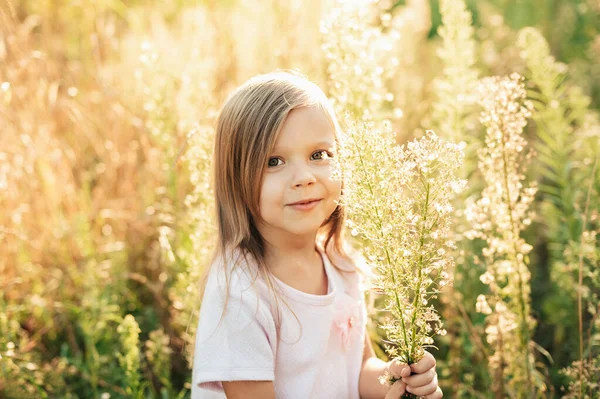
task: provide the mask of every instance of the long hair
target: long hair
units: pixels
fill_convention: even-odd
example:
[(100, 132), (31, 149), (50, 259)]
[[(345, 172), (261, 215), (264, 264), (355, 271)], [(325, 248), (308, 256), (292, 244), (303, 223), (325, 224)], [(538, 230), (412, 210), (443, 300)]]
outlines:
[[(241, 253), (245, 262), (251, 262), (256, 265), (258, 273), (273, 294), (277, 292), (265, 261), (265, 242), (257, 228), (258, 222), (262, 221), (259, 209), (260, 189), (267, 161), (286, 118), (293, 109), (312, 106), (321, 109), (334, 127), (336, 141), (339, 147), (339, 126), (332, 106), (323, 91), (301, 74), (291, 71), (279, 71), (253, 77), (239, 87), (230, 95), (221, 109), (217, 124), (213, 157), (215, 205), (218, 234), (215, 252), (210, 266), (217, 264), (232, 265), (232, 269), (239, 266), (240, 257), (234, 257), (234, 253)], [(317, 233), (317, 241), (330, 252), (337, 252), (337, 260), (346, 259), (352, 262), (345, 249), (343, 228), (345, 219), (344, 209), (340, 204), (324, 222)], [(227, 282), (226, 306), (229, 295), (229, 275), (226, 274)], [(338, 270), (347, 271), (341, 268), (331, 261)], [(276, 320), (277, 330), (281, 320)]]

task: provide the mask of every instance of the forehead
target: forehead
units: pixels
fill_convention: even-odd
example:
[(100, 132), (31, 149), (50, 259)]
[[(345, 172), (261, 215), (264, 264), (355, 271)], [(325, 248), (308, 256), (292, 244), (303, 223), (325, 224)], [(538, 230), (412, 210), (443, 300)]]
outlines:
[(334, 146), (336, 133), (333, 123), (326, 113), (322, 108), (315, 106), (308, 106), (294, 109), (290, 112), (284, 122), (280, 132), (275, 142), (274, 151), (296, 148), (324, 142)]

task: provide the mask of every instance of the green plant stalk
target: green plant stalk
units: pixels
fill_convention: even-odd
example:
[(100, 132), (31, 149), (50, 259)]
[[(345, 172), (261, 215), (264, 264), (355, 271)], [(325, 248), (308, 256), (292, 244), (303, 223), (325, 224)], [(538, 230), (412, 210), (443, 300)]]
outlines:
[[(497, 351), (499, 355), (499, 365), (496, 369), (492, 376), (492, 380), (496, 385), (492, 385), (493, 390), (495, 399), (504, 399), (504, 366), (503, 337), (502, 330), (498, 327), (498, 338), (496, 344)], [(497, 286), (494, 285), (489, 288), (496, 297), (496, 300), (501, 299)], [(491, 272), (493, 275), (494, 281), (498, 281), (498, 274), (496, 268), (491, 268)]]
[[(426, 200), (424, 209), (423, 214), (423, 222), (420, 235), (420, 240), (419, 249), (423, 248), (424, 240), (424, 234), (425, 226), (427, 219), (429, 200), (430, 188), (429, 184), (425, 184), (426, 188)], [(420, 294), (420, 289), (422, 278), (422, 272), (423, 256), (421, 252), (419, 251), (418, 278), (417, 291), (413, 300), (413, 307), (415, 310)], [(416, 327), (415, 322), (416, 316), (416, 312), (414, 310), (412, 320), (412, 337), (411, 350), (409, 364), (414, 360), (414, 356), (415, 346), (416, 341), (414, 338), (416, 334)], [(404, 396), (405, 398), (414, 399), (419, 398), (415, 395), (411, 394), (405, 394)]]
[[(513, 210), (511, 204), (511, 199), (508, 181), (508, 174), (505, 147), (504, 134), (502, 134), (502, 141), (501, 139), (502, 149), (503, 171), (504, 173), (503, 180), (511, 228), (512, 240), (511, 240), (513, 252), (512, 255), (517, 263), (517, 271), (519, 290), (519, 302), (521, 317), (521, 329), (522, 335), (521, 340), (521, 344), (525, 354), (526, 378), (531, 390), (530, 394), (533, 399), (535, 396), (536, 389), (531, 379), (531, 375), (529, 367), (529, 345), (528, 345), (530, 334), (529, 328), (527, 324), (527, 318), (523, 285), (523, 280), (520, 268), (520, 263), (516, 257), (517, 251), (515, 244), (515, 239), (518, 235), (513, 217)], [(524, 259), (524, 262), (526, 266), (527, 265)]]
[(496, 393), (496, 399), (503, 399), (504, 397), (504, 367), (503, 337), (501, 329), (498, 329), (498, 345), (500, 356), (500, 367), (497, 368), (496, 374), (497, 374), (496, 378), (499, 383), (498, 391)]
[(91, 339), (91, 334), (88, 334), (87, 328), (83, 327), (85, 339), (84, 337), (86, 351), (85, 358), (85, 362), (87, 366), (90, 376), (89, 380), (92, 386), (91, 387), (95, 398), (98, 394), (98, 372), (99, 366), (98, 362), (99, 356), (95, 346), (96, 341)]
[[(424, 233), (425, 225), (427, 220), (427, 216), (429, 201), (429, 184), (425, 184), (426, 190), (426, 200), (424, 209), (423, 214), (423, 224), (421, 229), (419, 249), (423, 248), (424, 240)], [(422, 272), (423, 254), (419, 251), (420, 255), (419, 257), (418, 274), (418, 287), (417, 291), (413, 300), (413, 308), (417, 309), (416, 308), (417, 303), (420, 293), (420, 288), (422, 277)], [(413, 360), (414, 353), (415, 347), (415, 342), (414, 338), (416, 333), (415, 321), (416, 315), (416, 311), (414, 311), (412, 319), (412, 335), (413, 339), (411, 347), (410, 359)]]
[[(583, 348), (583, 314), (582, 299), (583, 277), (583, 249), (581, 248), (579, 253), (578, 278), (578, 292), (577, 296), (578, 308), (578, 321), (579, 343), (579, 355), (580, 359), (579, 376), (579, 385), (580, 389), (579, 396), (581, 399), (583, 396), (583, 363), (584, 359)], [(598, 157), (596, 157), (594, 163), (588, 187), (582, 225), (582, 232), (580, 241), (583, 245), (583, 233), (586, 230), (589, 208), (590, 200), (592, 188), (592, 184), (595, 178), (595, 173), (598, 162)], [(591, 350), (590, 352), (590, 362), (591, 360)]]

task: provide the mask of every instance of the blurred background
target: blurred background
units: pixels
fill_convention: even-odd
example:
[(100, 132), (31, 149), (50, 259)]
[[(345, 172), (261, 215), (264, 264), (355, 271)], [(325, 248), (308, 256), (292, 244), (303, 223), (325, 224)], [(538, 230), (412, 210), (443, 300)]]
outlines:
[[(231, 90), (251, 76), (281, 68), (295, 68), (320, 85), (343, 107), (355, 107), (391, 121), (401, 143), (435, 127), (439, 136), (482, 143), (482, 130), (477, 121), (478, 110), (463, 102), (468, 84), (482, 77), (516, 72), (525, 76), (537, 113), (524, 133), (536, 153), (527, 178), (541, 184), (533, 207), (537, 214), (523, 236), (534, 248), (530, 255), (532, 316), (535, 320), (536, 359), (545, 390), (542, 397), (573, 397), (573, 362), (580, 360), (578, 331), (583, 328), (589, 382), (600, 379), (598, 301), (600, 286), (598, 227), (600, 176), (596, 166), (600, 133), (597, 115), (600, 104), (600, 0), (510, 0), (426, 1), (353, 1), (353, 12), (334, 1), (302, 0), (149, 0), (0, 0), (0, 398), (189, 398), (193, 343), (199, 307), (198, 280), (213, 248), (214, 232), (209, 160), (217, 112)], [(458, 248), (454, 292), (439, 302), (449, 334), (438, 341), (438, 374), (446, 397), (494, 398), (486, 354), (485, 317), (476, 311), (477, 297), (487, 289), (478, 278), (486, 270), (479, 260), (482, 244), (471, 240)], [(477, 161), (473, 151), (468, 158), (470, 195), (478, 196), (484, 182), (476, 171)], [(577, 312), (577, 295), (583, 296), (584, 312)], [(578, 265), (584, 268), (583, 282), (578, 283)], [(384, 93), (373, 101), (377, 89)], [(524, 397), (506, 392), (505, 397)]]

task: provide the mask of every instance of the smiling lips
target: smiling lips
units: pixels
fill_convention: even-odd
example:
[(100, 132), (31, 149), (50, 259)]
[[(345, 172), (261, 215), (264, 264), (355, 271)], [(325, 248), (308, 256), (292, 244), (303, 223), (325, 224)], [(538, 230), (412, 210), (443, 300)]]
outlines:
[(323, 199), (306, 199), (308, 200), (304, 200), (293, 203), (288, 205), (297, 210), (308, 210), (312, 209), (318, 205), (322, 200)]

